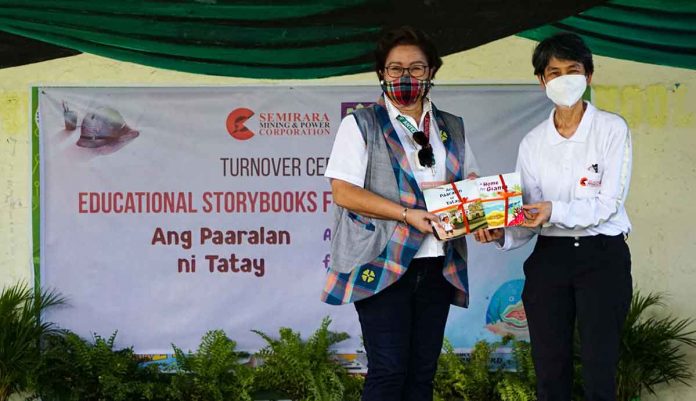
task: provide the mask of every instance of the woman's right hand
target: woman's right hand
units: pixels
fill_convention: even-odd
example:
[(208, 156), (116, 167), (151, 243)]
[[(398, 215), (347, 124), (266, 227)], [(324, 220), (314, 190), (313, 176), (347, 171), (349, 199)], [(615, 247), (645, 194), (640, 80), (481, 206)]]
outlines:
[(481, 243), (487, 243), (495, 241), (499, 241), (500, 239), (504, 237), (504, 228), (496, 228), (494, 229), (480, 229), (474, 232), (473, 236), (475, 240)]
[(433, 232), (433, 228), (432, 223), (440, 225), (440, 221), (438, 216), (425, 210), (421, 209), (408, 209), (406, 216), (406, 220), (408, 224), (419, 230), (420, 232), (428, 234)]

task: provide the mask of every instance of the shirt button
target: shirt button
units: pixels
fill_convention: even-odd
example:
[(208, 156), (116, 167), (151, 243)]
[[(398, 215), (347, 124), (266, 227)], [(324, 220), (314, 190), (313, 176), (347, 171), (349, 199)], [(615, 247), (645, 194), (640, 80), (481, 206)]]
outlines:
[(578, 242), (574, 242), (574, 247), (579, 247), (580, 245), (580, 243)]

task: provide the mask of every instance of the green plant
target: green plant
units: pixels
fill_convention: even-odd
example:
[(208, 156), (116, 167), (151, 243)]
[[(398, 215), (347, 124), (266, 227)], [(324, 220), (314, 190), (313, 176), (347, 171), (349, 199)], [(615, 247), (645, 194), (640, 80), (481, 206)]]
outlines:
[(477, 342), (468, 359), (464, 359), (455, 353), (451, 344), (446, 338), (443, 346), (444, 352), (440, 357), (434, 383), (434, 391), (438, 400), (448, 401), (453, 400), (476, 401), (488, 401), (497, 400), (496, 385), (503, 375), (500, 369), (491, 370), (491, 355), (493, 350), (497, 349), (500, 343), (490, 344), (484, 341)]
[(206, 332), (196, 353), (186, 353), (173, 345), (178, 370), (172, 381), (172, 386), (174, 398), (183, 401), (222, 401), (226, 400), (245, 401), (251, 401), (250, 391), (253, 383), (253, 373), (250, 367), (240, 364), (239, 360), (243, 355), (235, 350), (237, 344), (228, 338), (222, 330), (215, 330)]
[(360, 401), (362, 397), (362, 391), (364, 384), (364, 378), (362, 375), (350, 374), (346, 369), (341, 369), (338, 373), (344, 388), (343, 393), (343, 401)]
[(574, 329), (573, 346), (573, 380), (571, 392), (571, 401), (585, 401), (584, 390), (584, 385), (582, 367), (581, 344), (579, 331), (577, 321)]
[[(617, 379), (617, 401), (630, 401), (638, 399), (643, 391), (654, 393), (656, 384), (678, 381), (684, 383), (694, 375), (681, 346), (696, 347), (696, 330), (688, 330), (694, 319), (679, 319), (671, 316), (657, 317), (646, 312), (663, 305), (661, 294), (649, 294), (644, 296), (637, 290), (633, 296), (630, 309), (623, 330)], [(535, 377), (529, 343), (514, 341), (512, 351), (517, 368), (515, 372), (504, 372), (496, 386), (501, 401), (535, 401)], [(579, 337), (576, 330), (574, 341), (574, 382), (572, 399), (578, 401), (584, 400), (582, 384), (582, 372)]]
[(95, 334), (93, 342), (88, 342), (72, 332), (64, 332), (63, 335), (55, 335), (47, 337), (44, 342), (40, 367), (37, 372), (36, 385), (37, 394), (45, 401), (115, 401), (146, 400), (153, 401), (166, 399), (169, 378), (159, 372), (156, 366), (141, 367), (131, 347), (114, 351), (115, 333), (107, 339)]
[(39, 347), (40, 341), (43, 337), (56, 331), (54, 324), (41, 320), (41, 315), (48, 310), (64, 303), (63, 298), (51, 291), (42, 290), (37, 293), (23, 282), (4, 288), (0, 294), (0, 401), (7, 401), (12, 393), (30, 390), (33, 376), (39, 364)]
[(445, 337), (443, 344), (443, 348), (444, 352), (440, 356), (434, 382), (434, 399), (437, 401), (448, 401), (457, 399), (457, 393), (454, 386), (463, 378), (465, 369), (464, 366), (465, 363), (460, 356), (456, 354), (450, 341)]
[[(509, 372), (503, 372), (501, 379), (496, 385), (496, 390), (499, 395), (501, 401), (532, 401), (536, 400), (536, 376), (531, 355), (531, 348), (529, 342), (512, 340), (512, 353), (515, 366), (515, 371)], [(504, 339), (504, 344), (509, 340)]]
[(326, 317), (317, 331), (306, 341), (302, 340), (299, 333), (295, 332), (288, 328), (280, 328), (279, 333), (279, 339), (275, 339), (260, 331), (253, 330), (266, 341), (267, 345), (257, 354), (262, 360), (263, 364), (257, 368), (255, 380), (257, 390), (280, 390), (289, 398), (299, 401), (340, 401), (354, 399), (346, 397), (355, 397), (360, 380), (350, 376), (333, 357), (332, 346), (349, 338), (348, 334), (333, 332), (328, 330), (331, 320)]
[(688, 330), (695, 319), (680, 319), (670, 316), (662, 317), (648, 316), (647, 312), (652, 310), (656, 307), (664, 306), (662, 294), (649, 294), (644, 296), (636, 291), (633, 297), (627, 318), (625, 322), (622, 336), (617, 381), (618, 401), (629, 401), (640, 396), (644, 390), (650, 393), (655, 394), (655, 386), (661, 383), (670, 383), (676, 381), (684, 383), (693, 377), (693, 369), (689, 364), (681, 346), (696, 347), (696, 330)]
[(501, 401), (536, 401), (536, 394), (535, 390), (529, 387), (526, 383), (515, 376), (511, 376), (505, 375), (496, 385), (496, 391)]

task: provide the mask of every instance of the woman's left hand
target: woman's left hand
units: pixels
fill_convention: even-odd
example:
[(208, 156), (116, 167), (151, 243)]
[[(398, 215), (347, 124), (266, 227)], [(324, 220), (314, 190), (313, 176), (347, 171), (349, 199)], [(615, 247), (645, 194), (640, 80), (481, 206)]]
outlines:
[(475, 240), (481, 243), (487, 243), (495, 241), (499, 241), (502, 238), (504, 238), (505, 233), (504, 229), (500, 228), (493, 229), (481, 229), (474, 231), (473, 235)]
[(523, 205), (524, 213), (525, 218), (522, 226), (530, 228), (535, 228), (541, 226), (545, 223), (549, 221), (552, 211), (552, 203), (549, 201), (542, 201), (544, 202), (532, 203), (534, 204)]

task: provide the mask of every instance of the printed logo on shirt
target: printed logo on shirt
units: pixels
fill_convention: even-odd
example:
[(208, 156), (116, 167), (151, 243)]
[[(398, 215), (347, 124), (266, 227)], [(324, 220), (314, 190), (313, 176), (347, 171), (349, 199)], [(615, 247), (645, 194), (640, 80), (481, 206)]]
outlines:
[(587, 170), (595, 173), (599, 173), (599, 165), (597, 164), (591, 164), (587, 169)]
[(596, 180), (590, 179), (587, 177), (582, 177), (579, 182), (580, 186), (584, 187), (597, 188), (601, 186), (601, 180)]

